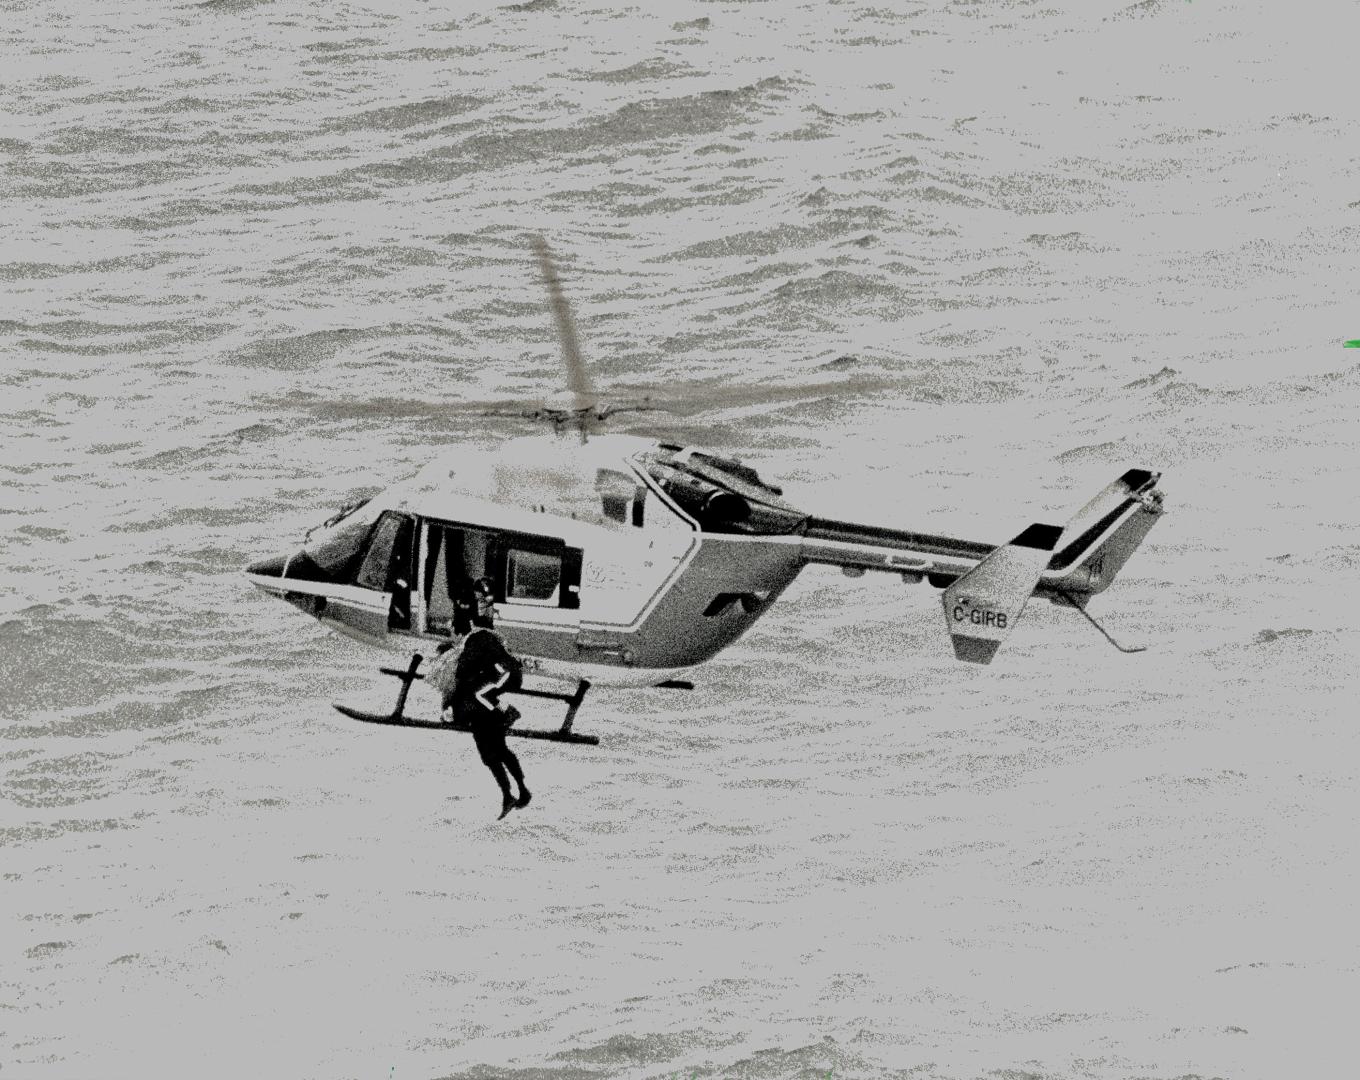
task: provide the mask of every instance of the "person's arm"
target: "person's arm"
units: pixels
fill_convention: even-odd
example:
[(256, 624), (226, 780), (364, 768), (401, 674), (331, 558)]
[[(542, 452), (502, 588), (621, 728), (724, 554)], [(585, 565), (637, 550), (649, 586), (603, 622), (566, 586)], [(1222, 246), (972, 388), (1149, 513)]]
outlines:
[(482, 680), (474, 695), (479, 703), (488, 710), (502, 712), (510, 707), (502, 703), (500, 699), (511, 680), (512, 672), (508, 665), (498, 662), (490, 664), (491, 670), (486, 678)]
[(502, 692), (508, 693), (519, 690), (522, 684), (522, 677), (523, 665), (505, 646), (503, 641), (497, 636), (498, 653), (495, 662), (509, 670), (509, 679)]

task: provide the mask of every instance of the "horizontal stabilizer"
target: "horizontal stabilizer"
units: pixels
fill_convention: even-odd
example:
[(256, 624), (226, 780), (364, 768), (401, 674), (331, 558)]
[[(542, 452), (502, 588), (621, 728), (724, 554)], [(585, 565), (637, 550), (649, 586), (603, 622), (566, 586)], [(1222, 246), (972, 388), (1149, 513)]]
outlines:
[(1063, 529), (1054, 525), (1032, 524), (1011, 542), (997, 548), (970, 571), (948, 586), (942, 593), (945, 615), (957, 659), (985, 664), (990, 662), (1003, 641), (1009, 636), (1049, 562)]

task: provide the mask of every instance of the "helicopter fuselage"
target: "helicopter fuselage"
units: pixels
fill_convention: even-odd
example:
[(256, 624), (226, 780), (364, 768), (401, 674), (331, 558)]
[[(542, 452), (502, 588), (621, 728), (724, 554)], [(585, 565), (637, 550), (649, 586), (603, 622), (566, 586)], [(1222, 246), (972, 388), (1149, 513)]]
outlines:
[[(800, 511), (740, 462), (702, 451), (626, 436), (606, 435), (583, 444), (517, 439), (492, 452), (460, 451), (315, 529), (299, 550), (252, 564), (246, 572), (256, 587), (284, 599), (341, 633), (389, 650), (430, 652), (468, 628), (460, 623), (472, 581), (489, 579), (497, 604), (496, 627), (530, 674), (616, 686), (654, 686), (708, 660), (742, 636), (810, 563), (832, 564), (853, 575), (872, 568), (944, 588), (992, 553), (994, 545), (821, 519)], [(1160, 511), (1145, 501), (1157, 477), (1134, 470), (1123, 477), (1126, 489), (1087, 509), (1072, 544), (1054, 553), (1035, 590), (1037, 595), (1088, 597), (1106, 586)]]

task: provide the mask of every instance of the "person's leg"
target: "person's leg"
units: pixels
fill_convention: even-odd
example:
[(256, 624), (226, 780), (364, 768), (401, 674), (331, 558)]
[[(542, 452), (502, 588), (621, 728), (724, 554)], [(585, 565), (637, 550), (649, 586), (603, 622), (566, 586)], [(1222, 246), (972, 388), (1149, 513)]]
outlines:
[(494, 738), (499, 763), (514, 779), (519, 788), (519, 796), (515, 803), (516, 807), (523, 808), (529, 804), (531, 797), (524, 780), (524, 774), (517, 757), (507, 746), (504, 729), (497, 728), (488, 736), (488, 744)]
[[(502, 760), (509, 773), (515, 780), (519, 788), (520, 793), (516, 805), (519, 809), (529, 805), (531, 795), (525, 783), (524, 774), (517, 757), (507, 746), (504, 750)], [(502, 736), (502, 743), (504, 746), (504, 740)]]
[(501, 755), (505, 748), (503, 734), (497, 739), (497, 732), (488, 729), (486, 725), (473, 725), (473, 734), (481, 760), (491, 772), (501, 790), (503, 800), (502, 817), (517, 804), (511, 792), (511, 787)]

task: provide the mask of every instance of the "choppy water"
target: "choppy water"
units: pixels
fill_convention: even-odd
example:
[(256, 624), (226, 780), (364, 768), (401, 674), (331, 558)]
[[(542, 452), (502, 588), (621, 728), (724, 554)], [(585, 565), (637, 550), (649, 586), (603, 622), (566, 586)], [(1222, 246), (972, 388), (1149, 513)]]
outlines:
[[(677, 3), (619, 10), (560, 0), (488, 8), (224, 1), (103, 6), (55, 0), (4, 6), (0, 253), (0, 646), (3, 650), (0, 1076), (567, 1077), (1281, 1077), (1348, 1071), (1359, 954), (1355, 929), (1357, 434), (1360, 235), (1354, 4), (1144, 3)], [(1165, 469), (1170, 512), (1096, 612), (1150, 653), (1120, 657), (1070, 615), (1034, 609), (991, 669), (953, 663), (934, 592), (812, 572), (681, 701), (658, 690), (599, 694), (581, 716), (600, 749), (523, 748), (536, 804), (496, 825), (494, 789), (468, 746), (440, 734), (358, 729), (326, 704), (385, 698), (368, 654), (251, 591), (238, 571), (355, 494), (412, 472), (437, 448), (524, 433), (467, 403), (554, 393), (559, 380), (551, 327), (525, 241), (535, 231), (554, 241), (598, 382), (702, 397), (719, 384), (743, 389), (725, 406), (646, 429), (743, 453), (803, 504), (830, 514), (998, 541), (1032, 519), (1056, 519), (1129, 465)]]

